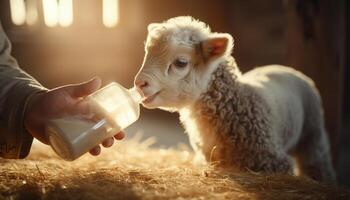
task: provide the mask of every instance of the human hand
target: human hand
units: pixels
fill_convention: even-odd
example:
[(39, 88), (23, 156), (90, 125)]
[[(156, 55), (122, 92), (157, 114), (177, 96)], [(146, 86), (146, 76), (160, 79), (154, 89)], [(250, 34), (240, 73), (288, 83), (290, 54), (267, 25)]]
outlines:
[[(48, 92), (35, 94), (31, 99), (26, 111), (24, 122), (25, 127), (31, 135), (43, 143), (48, 144), (48, 140), (45, 133), (45, 126), (48, 120), (58, 118), (69, 115), (88, 115), (90, 111), (89, 105), (80, 102), (88, 95), (96, 91), (100, 88), (101, 84), (101, 80), (99, 78), (95, 78), (90, 81), (78, 84), (67, 85), (50, 90)], [(108, 138), (102, 142), (102, 146), (108, 147), (112, 146), (114, 142), (114, 138), (121, 141), (125, 136), (123, 132), (118, 132), (114, 137)], [(101, 151), (100, 144), (89, 151), (93, 155), (99, 155)]]

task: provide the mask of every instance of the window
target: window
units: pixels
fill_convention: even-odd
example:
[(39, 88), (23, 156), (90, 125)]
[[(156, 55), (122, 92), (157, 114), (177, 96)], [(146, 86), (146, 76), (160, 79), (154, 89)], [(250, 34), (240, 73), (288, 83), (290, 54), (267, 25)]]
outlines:
[(103, 16), (103, 24), (107, 27), (111, 28), (116, 26), (119, 20), (119, 11), (118, 13), (119, 7), (119, 1), (117, 0), (103, 0), (103, 7), (102, 5), (103, 11), (102, 10)]
[(26, 19), (26, 9), (24, 0), (10, 0), (10, 7), (12, 22), (16, 25), (23, 25), (25, 23)]
[[(43, 11), (43, 20), (46, 26), (51, 27), (59, 26), (66, 27), (71, 26), (73, 22), (73, 0), (41, 0)], [(38, 5), (40, 1), (38, 0), (10, 0), (10, 6), (11, 16), (13, 24), (20, 26), (25, 24), (29, 25), (33, 25), (37, 23), (38, 19), (39, 6)], [(106, 28), (113, 28), (118, 24), (119, 20), (119, 0), (95, 0), (102, 3), (102, 22)], [(87, 3), (84, 1), (79, 1), (79, 3)]]

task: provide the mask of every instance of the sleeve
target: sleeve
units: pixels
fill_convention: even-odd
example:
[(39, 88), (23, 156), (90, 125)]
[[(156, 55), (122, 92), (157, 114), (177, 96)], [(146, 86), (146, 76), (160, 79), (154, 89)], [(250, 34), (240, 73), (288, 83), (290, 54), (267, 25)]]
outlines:
[(42, 86), (32, 77), (19, 68), (16, 60), (11, 55), (11, 45), (0, 24), (0, 156), (6, 158), (25, 158), (29, 153), (33, 139), (33, 138), (26, 130), (24, 126), (24, 117), (27, 105), (28, 105), (33, 95), (39, 92), (47, 91), (47, 89)]

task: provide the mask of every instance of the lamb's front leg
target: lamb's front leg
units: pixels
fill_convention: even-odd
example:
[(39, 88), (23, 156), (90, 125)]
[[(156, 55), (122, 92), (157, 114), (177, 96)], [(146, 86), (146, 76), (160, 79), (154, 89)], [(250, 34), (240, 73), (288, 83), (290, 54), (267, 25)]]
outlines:
[(205, 158), (203, 154), (202, 147), (202, 142), (197, 134), (192, 134), (194, 133), (190, 134), (189, 133), (189, 138), (192, 149), (193, 148), (195, 155), (193, 160), (193, 164), (198, 165), (203, 165), (207, 164)]

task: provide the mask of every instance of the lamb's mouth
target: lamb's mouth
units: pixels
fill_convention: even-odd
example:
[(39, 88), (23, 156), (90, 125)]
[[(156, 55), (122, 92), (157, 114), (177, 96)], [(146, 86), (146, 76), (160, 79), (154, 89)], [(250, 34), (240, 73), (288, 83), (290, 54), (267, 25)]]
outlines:
[(147, 104), (153, 101), (155, 98), (160, 92), (160, 91), (157, 92), (152, 95), (148, 96), (147, 96), (142, 99), (142, 103), (145, 104)]

